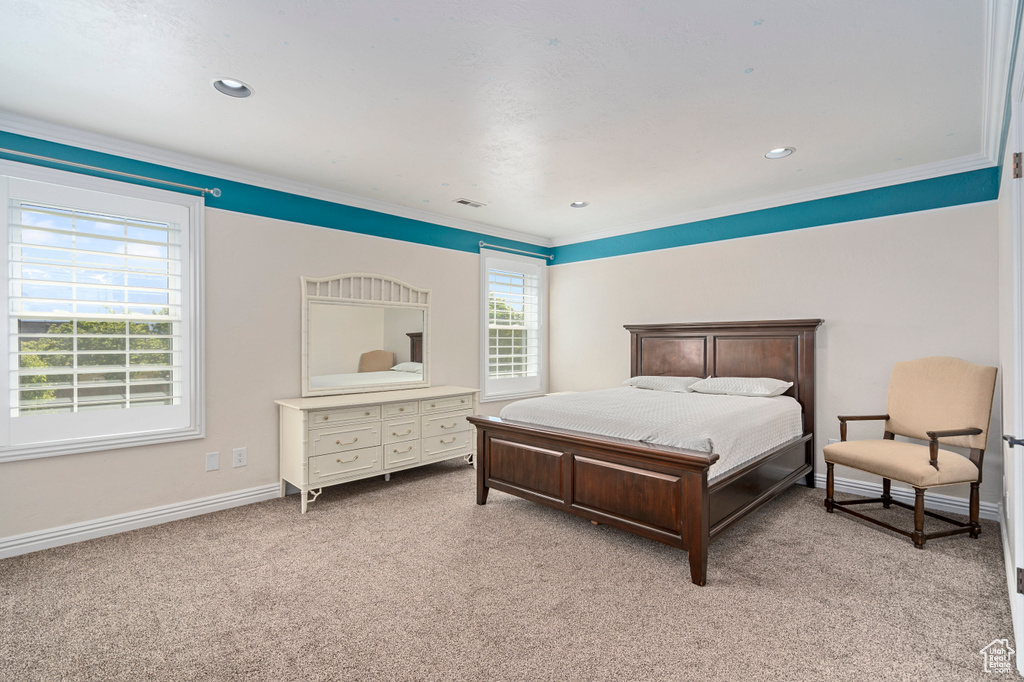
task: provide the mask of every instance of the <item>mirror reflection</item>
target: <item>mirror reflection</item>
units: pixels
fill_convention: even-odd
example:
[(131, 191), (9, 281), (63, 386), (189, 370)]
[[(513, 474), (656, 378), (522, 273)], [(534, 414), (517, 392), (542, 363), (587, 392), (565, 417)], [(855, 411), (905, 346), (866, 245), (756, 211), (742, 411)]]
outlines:
[(318, 392), (376, 386), (386, 388), (396, 384), (411, 384), (424, 382), (423, 338), (425, 325), (425, 312), (423, 308), (407, 308), (398, 306), (364, 305), (308, 301), (308, 334), (307, 367), (310, 391)]

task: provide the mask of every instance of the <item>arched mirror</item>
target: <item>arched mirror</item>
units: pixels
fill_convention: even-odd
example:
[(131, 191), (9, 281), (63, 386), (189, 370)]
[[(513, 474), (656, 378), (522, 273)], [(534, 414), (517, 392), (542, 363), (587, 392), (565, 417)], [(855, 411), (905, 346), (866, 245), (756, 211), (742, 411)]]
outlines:
[(429, 304), (430, 292), (382, 275), (355, 273), (322, 278), (302, 277), (302, 393), (304, 397), (423, 387), (429, 386)]

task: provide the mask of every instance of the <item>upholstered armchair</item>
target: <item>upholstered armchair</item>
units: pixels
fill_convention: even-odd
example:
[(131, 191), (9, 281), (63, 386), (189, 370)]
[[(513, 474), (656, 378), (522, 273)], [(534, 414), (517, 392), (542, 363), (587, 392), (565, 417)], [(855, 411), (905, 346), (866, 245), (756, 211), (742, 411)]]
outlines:
[[(979, 490), (996, 378), (996, 368), (975, 364), (951, 357), (930, 357), (895, 364), (889, 382), (886, 414), (840, 417), (840, 441), (823, 448), (827, 469), (826, 511), (839, 510), (911, 538), (917, 548), (922, 549), (927, 539), (968, 532), (973, 539), (980, 535), (979, 510)], [(969, 523), (965, 524), (925, 509), (925, 490), (960, 483), (970, 483)], [(879, 476), (882, 480), (882, 497), (856, 499), (839, 502), (834, 499), (834, 468), (837, 464)], [(907, 531), (853, 510), (850, 506), (880, 502), (885, 509), (893, 505), (914, 510), (914, 531)], [(884, 420), (884, 437), (879, 440), (846, 441), (848, 421)], [(910, 505), (891, 497), (891, 483), (894, 479), (912, 486), (915, 492), (915, 505)], [(924, 533), (924, 516), (941, 520), (955, 527), (930, 533)], [(969, 457), (942, 448), (941, 444), (969, 449)], [(895, 440), (896, 435), (928, 443), (924, 444)]]

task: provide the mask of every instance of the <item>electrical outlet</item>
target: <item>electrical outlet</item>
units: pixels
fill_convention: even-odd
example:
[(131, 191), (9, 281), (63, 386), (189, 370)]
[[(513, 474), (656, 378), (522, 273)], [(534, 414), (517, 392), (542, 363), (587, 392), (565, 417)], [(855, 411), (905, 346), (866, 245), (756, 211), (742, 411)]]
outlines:
[(827, 445), (831, 445), (839, 442), (839, 440), (838, 439), (830, 438), (829, 437)]
[(206, 454), (206, 471), (214, 471), (219, 469), (219, 452), (211, 452)]
[(247, 462), (247, 451), (245, 447), (233, 449), (233, 467), (237, 468), (238, 467), (246, 466)]

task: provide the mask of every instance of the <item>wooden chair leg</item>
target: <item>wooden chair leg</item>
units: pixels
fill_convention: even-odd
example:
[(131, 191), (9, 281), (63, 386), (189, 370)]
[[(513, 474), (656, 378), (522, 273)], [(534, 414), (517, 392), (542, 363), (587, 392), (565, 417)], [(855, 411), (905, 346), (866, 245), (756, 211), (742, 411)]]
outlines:
[(833, 513), (834, 479), (834, 464), (830, 462), (826, 462), (827, 469), (826, 492), (826, 497), (824, 501), (824, 505), (828, 513)]
[(883, 478), (883, 492), (882, 490), (883, 508), (887, 509), (891, 507), (891, 503), (892, 499), (891, 494), (891, 480), (887, 478)]
[(969, 534), (971, 538), (978, 538), (981, 532), (981, 528), (979, 519), (980, 513), (979, 482), (973, 482), (971, 486), (969, 506), (970, 520), (970, 524), (972, 529)]
[(915, 529), (912, 535), (912, 539), (916, 548), (923, 549), (926, 539), (923, 532), (924, 518), (924, 489), (915, 488), (915, 500), (914, 517)]

